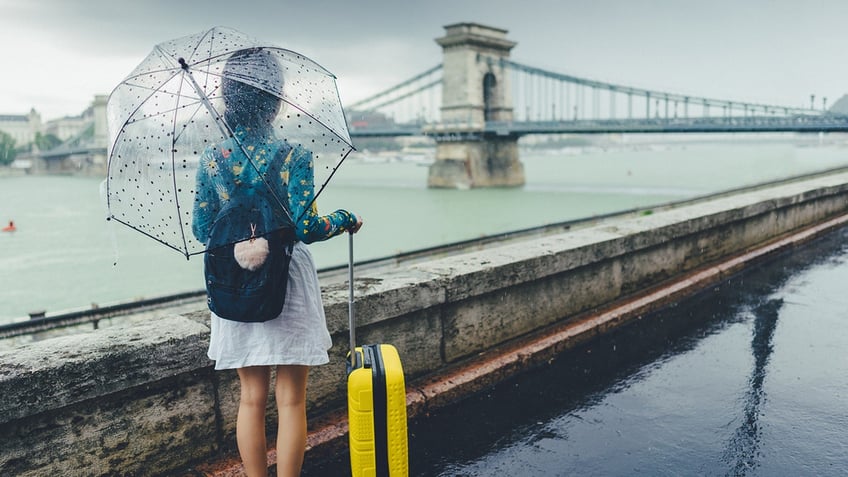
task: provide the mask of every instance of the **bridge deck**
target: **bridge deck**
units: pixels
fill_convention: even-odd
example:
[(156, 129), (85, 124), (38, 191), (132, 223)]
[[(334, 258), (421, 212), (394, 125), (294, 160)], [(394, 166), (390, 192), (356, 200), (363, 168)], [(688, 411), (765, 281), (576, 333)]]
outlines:
[(487, 122), (483, 125), (451, 124), (399, 124), (391, 127), (369, 128), (365, 127), (351, 128), (351, 138), (422, 136), (430, 136), (443, 140), (458, 137), (470, 139), (477, 139), (487, 136), (514, 136), (556, 134), (653, 133), (752, 133), (785, 132), (809, 133), (822, 132), (848, 132), (848, 116), (817, 116), (775, 117), (735, 117), (656, 119), (614, 119), (596, 120)]

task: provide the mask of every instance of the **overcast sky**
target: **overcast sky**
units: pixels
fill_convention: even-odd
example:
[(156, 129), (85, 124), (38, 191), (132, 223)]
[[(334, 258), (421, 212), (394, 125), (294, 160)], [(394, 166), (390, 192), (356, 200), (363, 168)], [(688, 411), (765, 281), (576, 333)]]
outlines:
[(0, 114), (23, 114), (33, 107), (47, 120), (81, 113), (97, 94), (108, 94), (158, 43), (222, 24), (309, 56), (337, 75), (342, 102), (349, 104), (441, 63), (441, 48), (432, 40), (444, 34), (443, 26), (459, 22), (476, 22), (509, 30), (508, 37), (519, 43), (512, 51), (513, 61), (567, 74), (645, 88), (717, 98), (793, 106), (807, 106), (813, 93), (819, 108), (823, 96), (831, 104), (848, 91), (848, 1), (844, 0), (660, 0), (650, 1), (628, 0), (429, 0), (281, 0), (224, 2), (217, 0), (0, 0), (0, 51), (4, 60), (0, 74)]

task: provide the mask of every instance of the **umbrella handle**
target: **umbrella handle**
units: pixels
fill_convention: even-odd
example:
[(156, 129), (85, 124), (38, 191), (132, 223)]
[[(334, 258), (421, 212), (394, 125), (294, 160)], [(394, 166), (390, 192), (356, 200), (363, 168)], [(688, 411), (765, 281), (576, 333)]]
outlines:
[(349, 300), (348, 304), (349, 316), (350, 340), (350, 350), (351, 370), (355, 367), (356, 360), (355, 355), (355, 325), (354, 302), (354, 269), (353, 246), (353, 234), (348, 232), (349, 238)]

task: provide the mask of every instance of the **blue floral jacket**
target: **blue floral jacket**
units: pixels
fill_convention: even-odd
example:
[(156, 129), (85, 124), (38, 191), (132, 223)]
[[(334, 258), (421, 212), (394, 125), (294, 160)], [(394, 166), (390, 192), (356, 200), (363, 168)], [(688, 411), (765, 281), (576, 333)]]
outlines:
[[(196, 179), (197, 188), (193, 210), (192, 230), (197, 240), (205, 244), (212, 224), (218, 213), (230, 198), (230, 191), (219, 168), (228, 168), (236, 182), (243, 182), (250, 186), (267, 187), (260, 185), (263, 175), (277, 197), (286, 197), (297, 239), (305, 243), (325, 240), (342, 233), (355, 224), (357, 220), (353, 213), (341, 209), (324, 216), (318, 215), (317, 204), (313, 201), (314, 187), (314, 167), (311, 151), (301, 147), (292, 147), (286, 143), (275, 139), (269, 134), (255, 133), (248, 129), (238, 129), (235, 133), (235, 138), (230, 138), (218, 145), (207, 149), (201, 156)], [(286, 155), (282, 166), (271, 163), (281, 150)], [(255, 168), (248, 164), (236, 138), (251, 156)]]

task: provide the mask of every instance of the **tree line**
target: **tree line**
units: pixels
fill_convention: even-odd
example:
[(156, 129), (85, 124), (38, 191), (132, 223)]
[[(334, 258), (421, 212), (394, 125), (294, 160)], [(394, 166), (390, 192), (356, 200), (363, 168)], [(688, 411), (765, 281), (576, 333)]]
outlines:
[(56, 136), (52, 134), (44, 134), (37, 132), (33, 141), (20, 147), (16, 147), (16, 140), (9, 134), (0, 130), (0, 165), (9, 165), (14, 161), (18, 153), (25, 152), (31, 152), (35, 147), (39, 150), (47, 150), (52, 149), (61, 144), (61, 140)]

